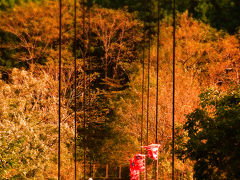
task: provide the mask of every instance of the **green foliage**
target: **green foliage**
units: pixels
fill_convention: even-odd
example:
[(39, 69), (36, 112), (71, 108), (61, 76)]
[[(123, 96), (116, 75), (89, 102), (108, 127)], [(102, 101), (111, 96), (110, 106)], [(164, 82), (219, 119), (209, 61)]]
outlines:
[[(176, 2), (176, 9), (180, 12), (189, 11), (189, 14), (196, 18), (205, 22), (205, 23), (209, 23), (216, 28), (225, 30), (231, 33), (237, 32), (237, 28), (240, 26), (240, 22), (239, 18), (240, 14), (239, 8), (240, 6), (240, 2), (237, 0), (180, 0)], [(95, 2), (105, 7), (112, 8), (121, 8), (127, 6), (131, 12), (137, 11), (140, 15), (139, 17), (147, 22), (156, 22), (157, 6), (157, 1), (159, 0), (144, 1), (132, 0), (134, 1), (128, 0), (116, 0), (112, 1), (106, 0), (96, 0)], [(161, 0), (160, 2), (161, 14), (161, 18), (167, 15), (171, 16), (172, 12), (172, 0)], [(148, 12), (150, 2), (151, 4), (152, 2), (151, 13)]]
[(16, 5), (20, 5), (24, 3), (35, 2), (42, 1), (44, 0), (1, 0), (0, 3), (0, 10), (7, 10), (12, 8)]
[(202, 20), (205, 22), (209, 23), (214, 27), (218, 28), (219, 29), (227, 30), (228, 32), (232, 33), (236, 32), (238, 27), (240, 26), (239, 15), (239, 1), (235, 0), (213, 0), (215, 1), (207, 0), (201, 0), (199, 1), (191, 1), (194, 3), (190, 12), (193, 16)]
[(240, 157), (240, 130), (240, 88), (235, 88), (225, 93), (221, 93), (216, 90), (211, 89), (204, 92), (200, 95), (200, 102), (201, 108), (197, 108), (191, 113), (187, 115), (187, 121), (184, 126), (184, 130), (186, 130), (187, 134), (178, 136), (186, 141), (178, 149), (180, 157), (184, 159), (190, 159), (195, 162), (194, 169), (196, 179), (239, 179)]

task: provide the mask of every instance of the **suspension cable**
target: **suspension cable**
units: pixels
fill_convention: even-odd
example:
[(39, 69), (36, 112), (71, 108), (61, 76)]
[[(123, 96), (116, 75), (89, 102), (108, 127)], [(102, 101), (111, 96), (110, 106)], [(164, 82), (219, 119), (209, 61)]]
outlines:
[[(91, 108), (90, 110), (91, 96), (90, 82), (91, 84), (90, 75), (91, 66), (90, 47), (91, 44), (89, 43), (91, 42), (90, 38), (91, 34), (90, 30), (91, 24), (90, 26), (91, 20), (91, 10), (90, 8), (91, 4), (91, 0), (88, 0), (88, 49), (87, 47), (88, 51), (88, 115), (89, 113), (88, 118), (88, 122), (90, 119), (90, 114)], [(90, 177), (92, 176), (92, 172), (91, 167), (92, 166), (91, 162), (92, 158), (90, 156), (90, 168), (89, 166), (90, 172)]]
[[(141, 123), (141, 154), (142, 154), (143, 138), (143, 130), (144, 114), (144, 100), (145, 84), (145, 50), (146, 34), (146, 24), (145, 20), (146, 22), (145, 15), (146, 14), (144, 14), (143, 19), (144, 23), (143, 28), (144, 28), (143, 41), (143, 46), (142, 63), (142, 106)], [(146, 0), (143, 0), (143, 3), (144, 7), (147, 7), (145, 6), (146, 4)], [(146, 9), (144, 8), (144, 13), (145, 13), (146, 13)]]
[[(149, 29), (148, 34), (149, 32), (148, 36), (149, 40), (148, 45), (148, 58), (147, 65), (148, 63), (147, 72), (147, 83), (148, 81), (147, 86), (147, 146), (149, 142), (148, 143), (149, 139), (148, 139), (149, 134), (148, 129), (149, 131), (149, 98), (150, 92), (149, 94), (150, 86), (150, 66), (151, 50), (151, 27), (149, 23), (148, 27), (148, 31)], [(150, 14), (149, 14), (150, 17), (151, 13), (151, 0), (149, 3), (149, 9), (148, 9)], [(145, 178), (148, 179), (147, 172), (147, 163), (146, 165)]]
[(151, 47), (151, 41), (149, 36), (149, 42), (148, 47), (149, 55), (148, 60), (147, 64), (148, 62), (148, 66), (147, 73), (148, 71), (147, 82), (148, 80), (147, 89), (147, 146), (149, 142), (148, 143), (149, 139), (148, 141), (149, 132), (148, 134), (149, 124), (149, 99), (150, 91), (149, 93), (150, 89), (149, 91), (150, 87), (150, 64), (151, 52), (150, 47), (151, 49), (150, 45)]
[(172, 110), (172, 180), (174, 180), (174, 165), (175, 157), (174, 159), (175, 151), (175, 56), (176, 40), (176, 13), (175, 0), (173, 0), (173, 93)]
[(76, 101), (77, 97), (77, 70), (76, 66), (77, 68), (76, 57), (76, 47), (77, 49), (76, 44), (76, 0), (74, 0), (74, 119), (75, 135), (75, 144), (74, 149), (75, 149), (74, 153), (75, 159), (75, 180), (76, 180), (77, 176), (77, 99)]
[[(143, 14), (144, 27), (143, 25), (144, 30), (143, 41), (143, 49), (142, 66), (142, 107), (141, 124), (141, 155), (143, 152), (143, 147), (142, 149), (143, 143), (143, 132), (144, 116), (144, 100), (145, 84), (145, 51), (146, 35), (146, 12), (147, 12), (146, 5), (146, 3), (147, 5), (146, 0), (143, 0), (144, 9), (143, 12), (144, 16)], [(147, 175), (147, 165), (145, 160), (145, 167), (144, 178), (143, 176), (144, 180), (145, 180)], [(140, 177), (141, 179), (141, 176)]]
[[(149, 35), (148, 50), (149, 54), (148, 55), (148, 62), (147, 60), (148, 65), (147, 72), (148, 72), (147, 79), (148, 83), (147, 88), (147, 146), (148, 144), (148, 137), (149, 121), (149, 99), (150, 91), (149, 93), (150, 85), (150, 66), (151, 50), (151, 28), (149, 24), (149, 33), (148, 31)], [(149, 11), (152, 11), (150, 10), (151, 6), (151, 2), (150, 1)]]
[(61, 144), (60, 146), (61, 139), (60, 134), (61, 136), (61, 45), (62, 41), (61, 37), (62, 33), (62, 0), (59, 0), (59, 106), (58, 110), (59, 116), (58, 128), (59, 126), (58, 133), (58, 179), (60, 180), (60, 173), (61, 163), (60, 165), (61, 158), (60, 154), (61, 150), (60, 152)]
[[(158, 13), (157, 14), (157, 27), (158, 25), (157, 30), (157, 77), (156, 81), (157, 79), (156, 88), (156, 119), (155, 128), (156, 132), (154, 133), (156, 133), (155, 138), (155, 143), (158, 144), (158, 103), (159, 87), (159, 45), (160, 41), (159, 43), (160, 37), (159, 38), (160, 34), (160, 21), (159, 23), (160, 19), (160, 4), (159, 0), (158, 0), (157, 9)], [(158, 180), (158, 160), (157, 158), (156, 165), (155, 179)]]
[(85, 49), (85, 45), (84, 47), (85, 43), (84, 41), (85, 39), (85, 34), (86, 36), (85, 31), (85, 2), (86, 1), (82, 0), (82, 8), (83, 12), (82, 16), (83, 24), (83, 44), (84, 42), (83, 49), (83, 66), (84, 80), (83, 84), (84, 88), (83, 97), (83, 102), (84, 124), (84, 135), (83, 139), (84, 153), (84, 180), (86, 179), (86, 133), (85, 135), (86, 131), (86, 106), (85, 108), (86, 100), (86, 66)]
[(156, 127), (155, 131), (156, 130), (155, 142), (157, 145), (158, 141), (158, 135), (157, 137), (158, 131), (158, 127), (157, 129), (158, 125), (158, 100), (159, 86), (158, 88), (159, 82), (159, 39), (160, 41), (159, 37), (160, 33), (159, 20), (160, 12), (159, 8), (160, 4), (159, 0), (158, 1), (158, 13), (157, 22), (158, 20), (157, 24), (158, 28), (157, 26), (157, 80), (156, 84), (157, 82), (156, 87), (156, 120), (155, 129)]
[(88, 75), (88, 97), (89, 95), (88, 99), (88, 103), (89, 111), (90, 113), (90, 105), (91, 99), (91, 95), (90, 82), (91, 84), (90, 75), (91, 62), (90, 55), (90, 35), (91, 37), (90, 33), (91, 35), (90, 30), (91, 17), (90, 6), (90, 0), (88, 0), (88, 48), (87, 46), (88, 54), (88, 72), (89, 70)]
[[(143, 138), (143, 128), (144, 112), (144, 99), (145, 83), (144, 78), (145, 74), (144, 69), (145, 71), (145, 47), (143, 47), (143, 51), (142, 64), (142, 108), (141, 123), (141, 154), (142, 154)], [(145, 44), (145, 31), (144, 33), (144, 37), (143, 41)]]

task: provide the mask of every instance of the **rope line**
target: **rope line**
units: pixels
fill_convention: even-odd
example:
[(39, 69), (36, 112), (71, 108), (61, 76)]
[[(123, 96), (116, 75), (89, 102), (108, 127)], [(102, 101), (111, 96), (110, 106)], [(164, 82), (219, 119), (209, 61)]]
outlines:
[(76, 0), (74, 0), (74, 119), (75, 135), (75, 144), (74, 148), (75, 150), (74, 154), (75, 158), (75, 180), (76, 180), (77, 176), (77, 99), (76, 101), (77, 93), (77, 70), (76, 65), (77, 67), (76, 58), (76, 47), (77, 49), (76, 44)]
[(62, 41), (61, 37), (62, 31), (62, 0), (59, 0), (59, 106), (58, 110), (59, 116), (58, 128), (59, 126), (58, 133), (58, 179), (60, 179), (60, 173), (61, 163), (60, 165), (61, 158), (60, 154), (61, 150), (60, 152), (61, 144), (60, 146), (61, 139), (60, 134), (61, 136), (61, 45)]
[(172, 180), (174, 180), (174, 165), (175, 157), (174, 159), (175, 151), (175, 56), (176, 40), (176, 13), (175, 0), (173, 0), (173, 93), (172, 110)]

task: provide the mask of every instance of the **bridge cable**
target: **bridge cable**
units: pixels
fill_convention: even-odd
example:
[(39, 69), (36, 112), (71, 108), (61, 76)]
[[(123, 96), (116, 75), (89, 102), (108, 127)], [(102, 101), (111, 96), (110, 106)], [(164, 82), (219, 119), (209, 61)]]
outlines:
[[(145, 20), (146, 22), (145, 15), (147, 14), (144, 14), (143, 19), (144, 23), (143, 27), (144, 31), (143, 38), (143, 46), (142, 63), (142, 106), (141, 123), (141, 153), (142, 155), (143, 137), (143, 130), (144, 114), (144, 100), (145, 84), (145, 51), (146, 35), (146, 31), (145, 26), (146, 28), (146, 24)], [(143, 0), (143, 3), (144, 7), (145, 7), (146, 1), (147, 0)], [(144, 11), (142, 12), (146, 13), (146, 9), (144, 8)]]
[(172, 180), (174, 180), (174, 165), (175, 157), (174, 159), (175, 151), (175, 56), (176, 40), (176, 13), (175, 0), (173, 0), (173, 93), (172, 110)]
[[(149, 105), (150, 101), (149, 103), (150, 87), (150, 66), (151, 50), (151, 24), (149, 21), (149, 25), (147, 27), (149, 31), (148, 32), (148, 36), (149, 40), (148, 45), (148, 54), (149, 52), (148, 56), (147, 67), (148, 65), (147, 70), (147, 144), (148, 146), (149, 136), (148, 138), (149, 134), (149, 131), (148, 133), (149, 127)], [(149, 5), (148, 9), (149, 13), (149, 17), (148, 20), (150, 20), (151, 12), (150, 14), (151, 10), (151, 6), (152, 4), (150, 1), (149, 4), (147, 5)], [(147, 174), (147, 163), (146, 166), (145, 176), (147, 180), (148, 179)]]
[[(91, 26), (90, 23), (91, 25), (91, 0), (88, 0), (88, 48), (87, 46), (88, 52), (88, 112), (89, 116), (88, 117), (88, 122), (90, 119), (90, 113), (91, 95), (90, 82), (91, 84), (90, 76), (91, 66), (90, 51), (91, 34), (90, 30)], [(92, 171), (91, 167), (92, 165), (91, 163), (92, 157), (90, 157), (90, 168), (89, 166), (90, 172), (90, 178), (92, 175)]]
[[(159, 87), (159, 50), (160, 30), (160, 1), (158, 0), (157, 9), (158, 13), (157, 14), (157, 27), (158, 25), (157, 30), (157, 77), (156, 82), (157, 80), (156, 87), (156, 116), (155, 131), (156, 129), (155, 135), (156, 133), (155, 138), (155, 143), (158, 144), (158, 103)], [(158, 159), (156, 162), (156, 175), (155, 173), (156, 180), (158, 179)]]
[(83, 140), (84, 156), (83, 154), (84, 158), (84, 180), (86, 179), (86, 106), (85, 108), (86, 102), (86, 66), (85, 49), (85, 34), (86, 36), (85, 31), (85, 2), (86, 1), (82, 0), (82, 8), (83, 12), (82, 16), (83, 24), (83, 53), (82, 51), (83, 57), (83, 71), (84, 75), (83, 73), (84, 78), (83, 83), (84, 88), (83, 91), (84, 91), (83, 94), (83, 114), (84, 112), (83, 116), (84, 120), (83, 128), (84, 134)]
[[(151, 50), (151, 29), (150, 25), (151, 27), (150, 23), (148, 27), (149, 33), (148, 31), (149, 35), (148, 33), (149, 37), (147, 38), (149, 38), (148, 47), (148, 58), (147, 65), (148, 63), (147, 74), (148, 74), (147, 77), (147, 83), (148, 81), (147, 88), (147, 146), (149, 142), (148, 143), (149, 139), (148, 140), (149, 132), (148, 133), (149, 126), (149, 105), (150, 101), (149, 103), (150, 89), (150, 66)], [(149, 4), (149, 13), (151, 10), (151, 1)]]
[[(144, 99), (145, 83), (145, 76), (144, 78), (145, 74), (145, 47), (143, 47), (142, 62), (142, 107), (141, 122), (141, 154), (142, 154), (143, 138), (143, 129), (144, 113)], [(144, 32), (144, 37), (143, 42), (145, 45), (145, 29)], [(145, 22), (144, 25), (145, 27)]]
[(75, 144), (74, 149), (75, 149), (74, 153), (75, 161), (75, 180), (76, 180), (77, 176), (77, 72), (76, 51), (77, 47), (75, 46), (77, 46), (76, 37), (77, 32), (76, 31), (76, 12), (77, 14), (76, 7), (76, 0), (74, 0), (74, 122), (75, 138), (74, 136)]
[(61, 49), (62, 37), (61, 39), (62, 31), (62, 0), (59, 0), (59, 104), (58, 111), (59, 115), (58, 128), (59, 128), (58, 131), (58, 179), (60, 180), (60, 173), (61, 163), (60, 165), (61, 158), (60, 154), (61, 150), (60, 152), (61, 144), (60, 146), (61, 139), (60, 134), (61, 136)]

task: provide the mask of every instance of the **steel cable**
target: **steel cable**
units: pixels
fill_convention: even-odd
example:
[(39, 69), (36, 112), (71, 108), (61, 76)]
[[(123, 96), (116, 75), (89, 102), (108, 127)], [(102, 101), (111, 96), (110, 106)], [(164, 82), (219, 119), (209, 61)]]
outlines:
[(175, 157), (174, 159), (175, 151), (175, 56), (176, 40), (176, 13), (175, 0), (173, 0), (173, 93), (172, 110), (172, 179), (174, 180), (174, 165)]
[(61, 141), (61, 136), (60, 138), (61, 132), (61, 49), (62, 37), (61, 39), (62, 31), (62, 0), (59, 0), (59, 104), (58, 111), (59, 115), (58, 128), (59, 126), (58, 133), (58, 179), (60, 179), (60, 175), (61, 175), (60, 171), (61, 166), (60, 161), (61, 163), (61, 156), (60, 152), (61, 144), (60, 145)]

